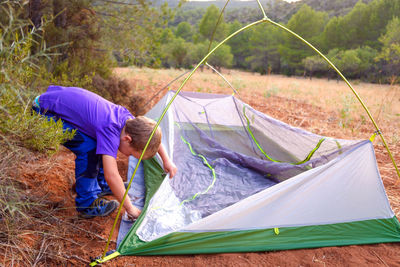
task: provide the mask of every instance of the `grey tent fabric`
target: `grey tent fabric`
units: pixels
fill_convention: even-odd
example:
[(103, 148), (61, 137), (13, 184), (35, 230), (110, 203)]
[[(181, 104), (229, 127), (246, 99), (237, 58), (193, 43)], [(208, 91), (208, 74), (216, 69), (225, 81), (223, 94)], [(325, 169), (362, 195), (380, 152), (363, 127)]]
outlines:
[[(151, 201), (144, 221), (136, 232), (142, 241), (149, 241), (177, 230), (211, 215), (279, 183), (327, 163), (358, 145), (361, 141), (333, 139), (314, 134), (288, 125), (257, 111), (233, 96), (180, 92), (168, 111), (161, 124), (163, 132), (163, 141), (168, 153), (178, 167), (178, 172), (173, 179), (166, 178)], [(158, 119), (173, 94), (171, 91), (146, 115), (154, 119)], [(312, 154), (309, 160), (301, 164), (295, 164), (305, 159)], [(274, 160), (268, 159), (265, 153)]]

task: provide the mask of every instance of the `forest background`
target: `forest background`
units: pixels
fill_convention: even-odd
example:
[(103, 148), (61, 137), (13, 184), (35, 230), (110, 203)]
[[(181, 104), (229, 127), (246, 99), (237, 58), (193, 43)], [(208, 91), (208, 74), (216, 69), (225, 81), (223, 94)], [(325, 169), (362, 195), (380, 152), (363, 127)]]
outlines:
[[(129, 107), (134, 115), (139, 115), (141, 108), (141, 96), (126, 98), (131, 92), (128, 84), (112, 75), (113, 68), (120, 66), (132, 66), (156, 68), (192, 68), (222, 39), (246, 24), (262, 18), (262, 13), (256, 3), (233, 1), (228, 4), (213, 35), (224, 2), (162, 2), (115, 0), (12, 0), (0, 2), (0, 221), (0, 250), (9, 247), (14, 236), (31, 221), (31, 214), (40, 215), (43, 201), (25, 193), (17, 179), (19, 163), (30, 161), (57, 153), (60, 144), (72, 137), (73, 133), (63, 132), (61, 122), (47, 121), (31, 111), (32, 100), (51, 84), (82, 87), (95, 92), (114, 102)], [(284, 25), (309, 41), (328, 57), (348, 78), (377, 83), (399, 84), (400, 68), (400, 5), (399, 0), (323, 0), (304, 0), (292, 3), (279, 0), (264, 0), (262, 3), (269, 18)], [(264, 23), (241, 33), (223, 45), (208, 59), (208, 63), (220, 70), (231, 68), (267, 74), (280, 74), (300, 76), (337, 78), (335, 74), (322, 59), (298, 40), (272, 25)]]

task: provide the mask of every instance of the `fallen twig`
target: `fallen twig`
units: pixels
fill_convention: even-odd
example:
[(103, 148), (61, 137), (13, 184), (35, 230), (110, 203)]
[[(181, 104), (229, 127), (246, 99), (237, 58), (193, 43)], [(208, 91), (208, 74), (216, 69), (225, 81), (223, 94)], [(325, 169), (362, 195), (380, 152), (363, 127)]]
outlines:
[[(76, 259), (81, 261), (85, 263), (85, 264), (89, 264), (91, 262), (87, 260), (75, 255), (68, 255), (66, 254), (58, 255), (51, 253), (47, 252), (43, 252), (43, 254), (45, 254), (51, 257), (66, 261), (71, 261), (71, 259)], [(21, 251), (36, 252), (38, 252), (38, 250), (31, 248), (21, 248), (15, 245), (4, 244), (0, 243), (0, 246), (7, 247), (13, 249), (17, 249)]]
[(373, 249), (372, 251), (375, 255), (385, 266), (389, 267), (388, 263), (387, 265), (386, 263)]
[[(74, 229), (77, 229), (81, 231), (85, 232), (98, 238), (99, 239), (103, 240), (103, 241), (107, 242), (107, 239), (95, 233), (88, 230), (84, 229), (80, 227), (75, 224), (69, 222), (61, 219), (47, 212), (44, 212), (49, 216), (50, 216), (57, 221), (60, 222), (67, 224), (74, 227)], [(115, 241), (111, 241), (115, 243), (117, 242)]]

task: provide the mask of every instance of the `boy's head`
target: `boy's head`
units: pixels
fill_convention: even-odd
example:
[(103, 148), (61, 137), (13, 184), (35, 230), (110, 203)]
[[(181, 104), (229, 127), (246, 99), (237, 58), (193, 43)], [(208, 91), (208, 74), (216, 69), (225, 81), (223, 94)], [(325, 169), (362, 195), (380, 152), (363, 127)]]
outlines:
[[(157, 123), (153, 120), (143, 116), (139, 116), (134, 119), (127, 121), (121, 135), (120, 147), (119, 149), (123, 154), (128, 155), (132, 155), (139, 158), (156, 124)], [(143, 159), (148, 159), (152, 157), (156, 154), (160, 147), (162, 134), (161, 130), (158, 126), (149, 144), (143, 157)]]

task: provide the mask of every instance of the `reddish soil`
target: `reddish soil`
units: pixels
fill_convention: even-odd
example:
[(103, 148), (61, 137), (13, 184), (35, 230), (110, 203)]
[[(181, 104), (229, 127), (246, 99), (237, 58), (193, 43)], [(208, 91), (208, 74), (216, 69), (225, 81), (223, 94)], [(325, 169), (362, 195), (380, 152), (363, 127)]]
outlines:
[[(55, 209), (51, 211), (51, 218), (46, 230), (57, 234), (57, 239), (50, 236), (47, 241), (51, 241), (52, 251), (59, 251), (60, 258), (65, 266), (72, 264), (79, 266), (89, 262), (90, 258), (100, 256), (104, 250), (116, 213), (106, 218), (96, 218), (89, 220), (78, 219), (74, 206), (74, 193), (72, 187), (74, 180), (74, 156), (64, 148), (50, 160), (44, 157), (34, 161), (21, 164), (21, 172), (20, 179), (28, 193), (38, 198), (46, 199)], [(336, 247), (253, 253), (228, 253), (224, 254), (140, 257), (136, 256), (119, 257), (106, 263), (105, 266), (400, 266), (400, 243), (395, 243)], [(240, 98), (259, 110), (287, 123), (321, 134), (338, 138), (364, 138), (371, 133), (371, 125), (355, 121), (356, 132), (352, 131), (351, 127), (344, 129), (339, 126), (336, 119), (339, 115), (332, 112), (327, 112), (317, 107), (291, 99), (273, 96), (266, 103), (265, 98), (255, 95), (242, 94)], [(375, 141), (375, 151), (380, 170), (387, 193), (393, 209), (398, 217), (400, 208), (399, 190), (400, 184), (395, 185), (397, 175), (384, 147), (379, 141)], [(24, 238), (26, 246), (40, 248), (43, 241), (26, 233)], [(123, 177), (126, 173), (127, 159), (123, 156), (119, 156), (118, 161)], [(396, 162), (400, 162), (400, 146), (391, 146), (393, 153), (396, 157)], [(149, 86), (148, 99), (162, 86), (160, 85)], [(112, 238), (110, 249), (114, 249), (118, 228)], [(47, 212), (49, 207), (45, 207), (43, 212)], [(386, 132), (396, 130), (388, 128)], [(158, 100), (154, 99), (152, 104)]]

